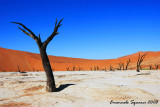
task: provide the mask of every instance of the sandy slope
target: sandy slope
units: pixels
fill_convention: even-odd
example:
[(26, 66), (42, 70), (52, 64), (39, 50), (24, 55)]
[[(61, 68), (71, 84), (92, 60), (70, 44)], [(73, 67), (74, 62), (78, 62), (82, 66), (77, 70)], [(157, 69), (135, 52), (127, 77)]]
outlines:
[[(142, 71), (139, 73), (135, 71), (130, 71), (100, 72), (96, 72), (90, 71), (84, 72), (54, 72), (56, 83), (58, 88), (58, 92), (50, 93), (45, 91), (45, 87), (46, 79), (44, 72), (29, 72), (25, 74), (15, 73), (17, 72), (0, 73), (0, 107), (16, 106), (21, 107), (21, 106), (42, 107), (52, 107), (50, 106), (59, 107), (102, 107), (111, 106), (122, 107), (126, 106), (131, 107), (135, 104), (131, 104), (131, 100), (138, 102), (148, 103), (149, 100), (160, 100), (160, 92), (159, 94), (160, 86), (160, 71)], [(157, 104), (136, 104), (136, 106), (145, 107), (160, 107), (160, 102)], [(110, 104), (111, 100), (114, 102), (124, 102), (128, 101), (128, 104)]]
[[(49, 56), (50, 61), (52, 68), (55, 71), (66, 71), (68, 67), (70, 69), (68, 70), (73, 70), (74, 65), (77, 70), (80, 68), (83, 70), (91, 70), (91, 68), (93, 69), (98, 66), (100, 71), (101, 68), (102, 69), (109, 69), (109, 66), (112, 65), (114, 69), (117, 69), (119, 66), (120, 61), (126, 65), (127, 61), (130, 57), (131, 61), (131, 63), (130, 63), (128, 68), (131, 69), (131, 68), (134, 69), (136, 68), (136, 63), (138, 59), (139, 54), (143, 55), (143, 54), (147, 52), (140, 52), (133, 54), (115, 59), (101, 60), (94, 60), (75, 58), (60, 57), (54, 56)], [(42, 64), (41, 59), (39, 54), (32, 53), (14, 50), (2, 48), (0, 46), (0, 72), (14, 72), (18, 71), (18, 67), (16, 66), (19, 66), (20, 70), (23, 71), (42, 71), (44, 70)], [(158, 52), (149, 52), (149, 53), (145, 58), (143, 64), (142, 62), (142, 67), (146, 69), (148, 69), (150, 64), (154, 68), (155, 68), (155, 64), (160, 64), (160, 51)]]

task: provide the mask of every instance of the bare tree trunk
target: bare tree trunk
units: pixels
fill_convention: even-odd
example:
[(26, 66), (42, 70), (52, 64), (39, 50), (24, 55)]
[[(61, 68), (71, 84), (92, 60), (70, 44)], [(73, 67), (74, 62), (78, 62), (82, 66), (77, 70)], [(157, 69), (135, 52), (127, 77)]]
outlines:
[(124, 63), (122, 63), (123, 70), (125, 70), (124, 65)]
[(137, 63), (137, 72), (140, 72), (140, 69), (139, 71), (140, 67)]
[(46, 47), (41, 47), (40, 49), (40, 53), (42, 61), (43, 66), (45, 71), (47, 80), (46, 89), (48, 92), (52, 92), (56, 91), (56, 87), (54, 78), (51, 67), (48, 57), (48, 56), (46, 52)]

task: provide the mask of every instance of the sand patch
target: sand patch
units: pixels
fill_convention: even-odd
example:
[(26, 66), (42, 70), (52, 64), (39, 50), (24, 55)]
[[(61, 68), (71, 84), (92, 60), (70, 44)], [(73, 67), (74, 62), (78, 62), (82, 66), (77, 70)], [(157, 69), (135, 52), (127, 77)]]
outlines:
[(31, 105), (26, 103), (20, 102), (12, 102), (10, 103), (1, 104), (0, 107), (25, 107)]
[(39, 86), (36, 86), (29, 88), (24, 89), (24, 91), (25, 93), (38, 91), (39, 90), (45, 87), (41, 85), (37, 85)]

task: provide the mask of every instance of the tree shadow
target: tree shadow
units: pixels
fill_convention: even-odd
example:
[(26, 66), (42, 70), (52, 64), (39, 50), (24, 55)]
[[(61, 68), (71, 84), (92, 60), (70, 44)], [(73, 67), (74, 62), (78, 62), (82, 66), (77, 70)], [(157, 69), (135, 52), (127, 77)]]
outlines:
[(56, 92), (59, 92), (63, 90), (69, 86), (74, 85), (76, 84), (62, 84), (64, 85), (60, 85), (57, 89), (56, 87)]
[(150, 75), (150, 73), (139, 73), (141, 74), (137, 74), (136, 76), (141, 75)]

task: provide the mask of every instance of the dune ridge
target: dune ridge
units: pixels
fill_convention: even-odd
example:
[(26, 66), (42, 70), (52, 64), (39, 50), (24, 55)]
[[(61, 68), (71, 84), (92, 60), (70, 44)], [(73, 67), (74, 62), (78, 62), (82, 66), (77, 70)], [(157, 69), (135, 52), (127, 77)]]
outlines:
[[(117, 58), (117, 59), (96, 60), (87, 59), (75, 58), (64, 57), (54, 56), (49, 55), (49, 59), (53, 70), (56, 71), (67, 71), (67, 69), (68, 67), (70, 71), (74, 69), (72, 68), (75, 67), (75, 70), (91, 70), (91, 68), (93, 69), (98, 66), (99, 68), (99, 70), (109, 69), (110, 64), (115, 69), (117, 69), (119, 65), (117, 65), (121, 62), (125, 64), (126, 66), (127, 61), (130, 57), (131, 61), (131, 63), (130, 63), (128, 68), (131, 69), (135, 69), (136, 67), (136, 62), (138, 58), (139, 54), (143, 54), (147, 52), (141, 52), (141, 51), (139, 52), (129, 55)], [(18, 66), (21, 71), (43, 71), (43, 68), (40, 56), (39, 54), (15, 50), (2, 48), (0, 46), (0, 72), (17, 72), (18, 70)], [(160, 64), (160, 51), (156, 52), (148, 51), (149, 52), (144, 60), (144, 61), (142, 64), (143, 69), (149, 69), (149, 65), (152, 65), (154, 69), (155, 68), (155, 64)]]

